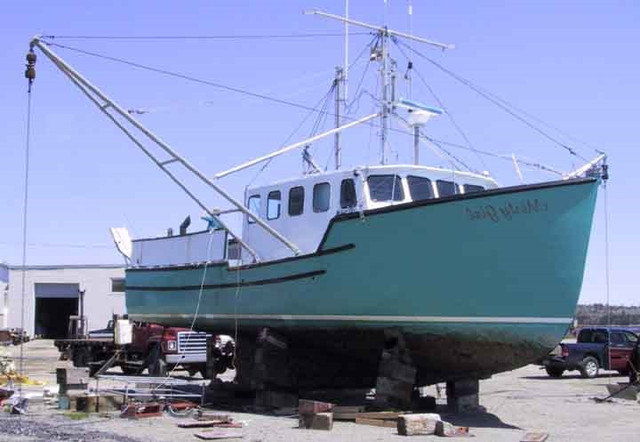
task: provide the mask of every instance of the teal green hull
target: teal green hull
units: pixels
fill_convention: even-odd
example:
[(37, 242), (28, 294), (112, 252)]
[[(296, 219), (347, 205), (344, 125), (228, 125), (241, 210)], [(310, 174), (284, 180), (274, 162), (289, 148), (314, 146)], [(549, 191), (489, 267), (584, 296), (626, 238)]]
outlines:
[(482, 377), (530, 363), (559, 343), (571, 322), (580, 292), (599, 181), (592, 178), (497, 190), (395, 206), (352, 215), (340, 215), (333, 220), (318, 251), (310, 255), (234, 269), (220, 263), (197, 267), (129, 269), (126, 276), (127, 309), (132, 318), (177, 326), (190, 325), (203, 287), (196, 328), (231, 335), (237, 326), (240, 333), (251, 334), (266, 326), (310, 344), (331, 335), (326, 347), (343, 348), (347, 353), (378, 354), (385, 330), (394, 329), (405, 335), (422, 380), (427, 383), (472, 375)]

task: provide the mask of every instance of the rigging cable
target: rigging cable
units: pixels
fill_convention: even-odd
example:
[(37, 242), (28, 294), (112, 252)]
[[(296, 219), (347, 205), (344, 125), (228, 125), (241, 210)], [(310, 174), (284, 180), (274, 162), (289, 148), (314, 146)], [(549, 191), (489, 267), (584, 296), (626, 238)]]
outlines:
[(576, 150), (557, 139), (530, 122), (525, 118), (517, 113), (514, 107), (504, 100), (476, 85), (470, 81), (458, 75), (427, 56), (399, 41), (398, 44), (405, 46), (414, 53), (427, 61), (442, 71), (464, 85), (468, 87), (481, 96), (494, 104), (527, 126), (552, 142), (568, 151), (572, 155), (576, 156), (582, 160), (587, 161), (587, 159), (580, 155)]
[(412, 64), (410, 59), (394, 37), (392, 40), (395, 45), (403, 56), (411, 63), (411, 68), (418, 76), (421, 81), (439, 105), (445, 112), (450, 121), (456, 130), (461, 136), (469, 147), (475, 154), (477, 158), (480, 162), (485, 171), (490, 171), (484, 160), (476, 150), (474, 145), (473, 145), (468, 137), (451, 113), (423, 76)]
[[(264, 39), (286, 39), (309, 38), (338, 37), (344, 37), (344, 33), (319, 33), (302, 33), (280, 34), (258, 34), (214, 35), (197, 35), (135, 36), (81, 35), (43, 35), (40, 37), (52, 40), (58, 40), (62, 39), (71, 40), (126, 40), (149, 41), (158, 40), (162, 41), (171, 40), (241, 40)], [(371, 34), (368, 32), (350, 32), (349, 36), (366, 35)]]
[[(320, 112), (320, 109), (285, 100), (232, 87), (182, 74), (169, 71), (162, 69), (144, 65), (126, 60), (100, 54), (73, 47), (50, 42), (47, 42), (47, 44), (87, 55), (127, 65), (157, 73), (194, 82), (253, 97), (306, 110), (312, 112)], [(471, 150), (469, 148), (437, 140), (441, 144), (445, 144), (464, 149)], [(410, 136), (406, 131), (394, 128), (390, 128), (391, 131)], [(348, 108), (358, 101), (354, 98), (347, 107), (349, 114), (352, 109)], [(484, 155), (495, 156), (495, 154), (481, 151), (477, 149), (475, 150)], [(374, 122), (366, 122), (371, 128), (379, 126)], [(368, 47), (378, 39), (376, 35), (366, 47)], [(353, 120), (353, 118), (346, 115), (342, 118)], [(559, 173), (548, 168), (546, 170)], [(333, 116), (332, 112), (326, 115)], [(361, 82), (361, 84), (364, 78), (364, 74)]]
[[(605, 282), (607, 306), (607, 325), (609, 332), (608, 332), (609, 348), (611, 348), (611, 316), (610, 293), (610, 276), (609, 253), (609, 222), (608, 205), (607, 180), (603, 180), (604, 200), (604, 224), (605, 230), (604, 234), (605, 238)], [(610, 370), (611, 364), (611, 351), (608, 351), (608, 367)], [(611, 383), (611, 374), (609, 377), (609, 383)]]
[[(36, 76), (35, 65), (37, 58), (32, 46), (26, 56), (27, 61), (25, 75), (28, 81), (27, 98), (26, 133), (25, 146), (25, 162), (24, 185), (23, 215), (22, 238), (22, 263), (21, 286), (21, 309), (20, 326), (23, 333), (25, 329), (25, 309), (26, 287), (26, 277), (28, 218), (29, 186), (30, 158), (30, 146), (32, 103), (32, 88), (33, 82)], [(19, 394), (22, 398), (22, 391), (24, 380), (24, 340), (21, 338), (19, 353), (19, 373), (21, 377), (19, 384)]]

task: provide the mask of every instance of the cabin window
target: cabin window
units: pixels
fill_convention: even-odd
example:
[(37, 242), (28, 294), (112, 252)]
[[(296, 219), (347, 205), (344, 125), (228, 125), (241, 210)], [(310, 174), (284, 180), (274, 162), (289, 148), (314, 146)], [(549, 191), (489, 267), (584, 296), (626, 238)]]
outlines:
[(429, 199), (434, 197), (433, 192), (431, 180), (427, 178), (414, 176), (408, 176), (407, 180), (411, 198), (414, 201), (424, 200)]
[(436, 183), (438, 191), (440, 197), (450, 196), (458, 193), (457, 188), (454, 182), (450, 181), (442, 180), (437, 180)]
[[(261, 199), (260, 195), (252, 195), (248, 200), (248, 210), (257, 216), (260, 216), (260, 213)], [(248, 224), (252, 224), (256, 222), (252, 218), (248, 217)]]
[(304, 202), (304, 188), (300, 186), (294, 187), (289, 190), (289, 194), (288, 213), (291, 216), (295, 216), (303, 214)]
[(279, 218), (281, 213), (281, 191), (273, 191), (269, 192), (267, 200), (267, 220), (273, 220)]
[(325, 182), (326, 183), (320, 183), (315, 185), (313, 189), (313, 211), (317, 213), (320, 212), (324, 212), (328, 210), (330, 205), (330, 184)]
[(367, 179), (371, 201), (388, 201), (392, 200), (397, 201), (402, 201), (404, 198), (404, 191), (403, 191), (401, 178), (397, 175), (370, 175)]
[(114, 293), (120, 293), (125, 292), (125, 279), (123, 278), (112, 278), (111, 281), (111, 292)]
[(471, 193), (484, 191), (486, 189), (482, 186), (478, 185), (475, 185), (465, 184), (462, 186), (465, 194)]
[(630, 344), (634, 345), (637, 343), (638, 337), (632, 333), (628, 332), (624, 331), (626, 332), (623, 332), (626, 337), (626, 339)]
[(340, 207), (344, 209), (349, 208), (355, 207), (357, 204), (357, 199), (354, 181), (353, 179), (345, 179), (341, 181), (340, 198)]
[(241, 249), (240, 245), (236, 239), (229, 239), (227, 245), (227, 259), (232, 260), (237, 260), (241, 259)]

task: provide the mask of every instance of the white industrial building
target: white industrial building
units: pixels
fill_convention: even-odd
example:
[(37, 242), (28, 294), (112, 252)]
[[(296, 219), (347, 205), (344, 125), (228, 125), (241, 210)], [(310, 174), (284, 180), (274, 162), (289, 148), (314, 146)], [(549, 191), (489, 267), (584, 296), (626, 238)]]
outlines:
[[(45, 338), (58, 338), (66, 336), (70, 316), (82, 313), (88, 320), (88, 329), (104, 328), (113, 315), (126, 313), (124, 290), (124, 267), (120, 265), (74, 265), (52, 266), (12, 266), (0, 263), (0, 328), (22, 327), (22, 306), (24, 301), (24, 328), (31, 336), (39, 335)], [(23, 276), (25, 281), (24, 300), (22, 286)]]

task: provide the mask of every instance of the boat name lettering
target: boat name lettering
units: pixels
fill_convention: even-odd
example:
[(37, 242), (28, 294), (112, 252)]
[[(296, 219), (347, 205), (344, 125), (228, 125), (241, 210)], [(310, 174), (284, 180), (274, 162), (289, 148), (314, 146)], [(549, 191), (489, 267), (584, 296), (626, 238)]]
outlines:
[(488, 219), (496, 223), (502, 220), (511, 221), (515, 215), (527, 215), (535, 213), (548, 211), (548, 203), (535, 199), (531, 200), (529, 199), (516, 204), (508, 203), (501, 205), (493, 205), (489, 204), (475, 208), (466, 208), (465, 211), (470, 220), (475, 221)]

